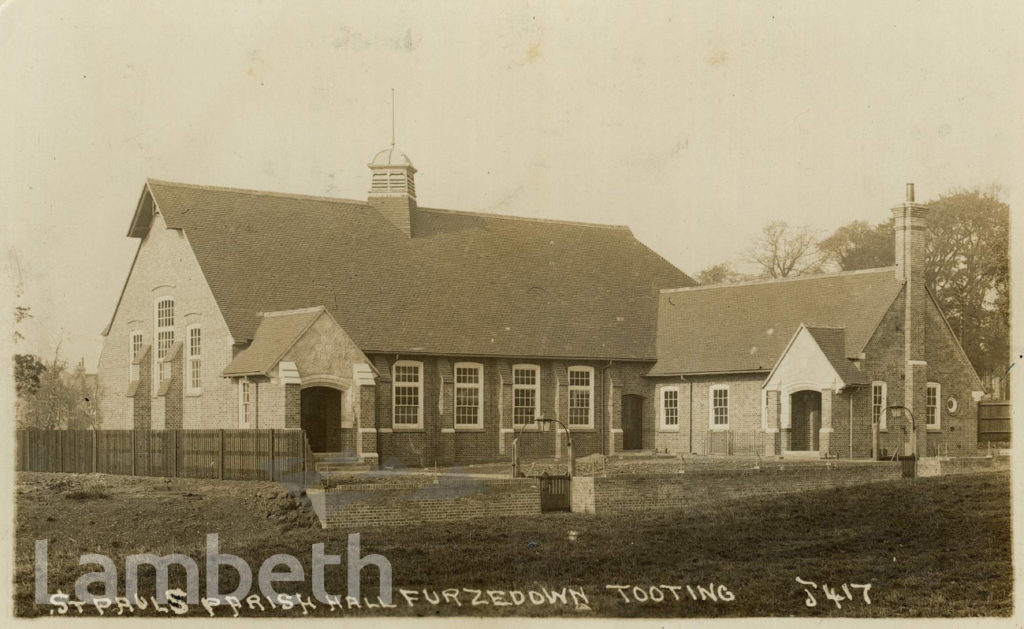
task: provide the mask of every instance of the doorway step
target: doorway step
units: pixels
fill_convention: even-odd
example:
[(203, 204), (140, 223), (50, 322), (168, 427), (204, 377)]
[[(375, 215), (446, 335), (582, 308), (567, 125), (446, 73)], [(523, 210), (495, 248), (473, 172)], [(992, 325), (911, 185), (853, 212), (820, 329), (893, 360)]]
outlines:
[(782, 452), (782, 458), (791, 459), (818, 459), (822, 458), (821, 452), (817, 450), (786, 450)]

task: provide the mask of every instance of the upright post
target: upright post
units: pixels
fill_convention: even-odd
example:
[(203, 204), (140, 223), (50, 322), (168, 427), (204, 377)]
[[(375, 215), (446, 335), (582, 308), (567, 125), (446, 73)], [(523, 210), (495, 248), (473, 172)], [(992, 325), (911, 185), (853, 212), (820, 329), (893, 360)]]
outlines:
[(136, 474), (136, 430), (132, 429), (130, 432), (131, 444), (131, 472), (134, 477)]
[(275, 429), (270, 429), (269, 440), (269, 479), (274, 481), (275, 473)]
[(94, 429), (91, 431), (92, 445), (92, 463), (91, 470), (94, 474), (98, 472), (98, 446), (97, 442), (98, 438), (98, 431)]
[(225, 433), (224, 429), (219, 429), (219, 479), (224, 481), (225, 475)]
[(872, 422), (872, 460), (879, 460), (880, 446), (879, 424), (876, 422)]
[(171, 458), (173, 466), (173, 476), (178, 478), (178, 438), (179, 430), (176, 429), (172, 431), (172, 437)]

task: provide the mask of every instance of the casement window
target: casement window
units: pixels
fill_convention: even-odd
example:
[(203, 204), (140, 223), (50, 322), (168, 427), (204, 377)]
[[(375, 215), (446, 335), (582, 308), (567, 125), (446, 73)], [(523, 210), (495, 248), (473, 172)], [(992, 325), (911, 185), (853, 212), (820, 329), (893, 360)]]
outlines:
[(568, 368), (568, 422), (569, 426), (586, 427), (593, 425), (593, 410), (594, 371), (592, 367), (576, 366)]
[(187, 352), (186, 369), (186, 380), (188, 393), (193, 394), (197, 394), (201, 393), (201, 327), (197, 326), (190, 326), (186, 331)]
[(397, 361), (393, 367), (393, 426), (401, 428), (422, 428), (423, 404), (423, 370), (422, 363), (414, 361)]
[(135, 362), (141, 352), (143, 343), (143, 336), (141, 332), (133, 332), (130, 334), (129, 347), (129, 381), (138, 381), (140, 378), (140, 371), (139, 366)]
[(939, 429), (941, 426), (941, 410), (939, 404), (939, 400), (941, 396), (941, 387), (940, 383), (928, 382), (926, 392), (926, 427), (930, 429)]
[(169, 378), (169, 369), (163, 369), (160, 362), (165, 358), (175, 341), (174, 325), (175, 321), (175, 303), (173, 298), (161, 298), (156, 303), (155, 329), (156, 347), (154, 354), (154, 374), (159, 373), (161, 381)]
[(710, 388), (709, 394), (710, 424), (710, 428), (714, 430), (724, 430), (729, 428), (729, 390), (727, 385), (715, 385)]
[(239, 423), (240, 427), (249, 427), (253, 409), (253, 404), (254, 400), (252, 394), (252, 384), (245, 380), (239, 380)]
[(871, 392), (871, 413), (872, 423), (877, 423), (879, 426), (879, 430), (887, 430), (887, 385), (885, 382), (877, 381), (872, 383)]
[(513, 365), (513, 419), (514, 425), (521, 426), (533, 423), (539, 414), (540, 394), (540, 368), (535, 365)]
[(677, 430), (679, 426), (679, 387), (675, 386), (666, 386), (661, 388), (661, 428), (668, 430)]
[(478, 428), (483, 426), (482, 419), (483, 391), (483, 366), (475, 363), (456, 363), (454, 367), (455, 379), (455, 428)]

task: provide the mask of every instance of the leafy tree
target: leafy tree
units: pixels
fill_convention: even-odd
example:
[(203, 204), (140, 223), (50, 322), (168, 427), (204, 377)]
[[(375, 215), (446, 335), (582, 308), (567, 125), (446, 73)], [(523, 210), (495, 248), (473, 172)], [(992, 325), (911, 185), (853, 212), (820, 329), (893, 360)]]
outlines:
[(745, 253), (746, 260), (760, 266), (761, 276), (767, 278), (782, 278), (821, 271), (823, 259), (818, 247), (818, 237), (810, 226), (792, 227), (785, 221), (778, 220), (766, 224)]
[(746, 276), (736, 271), (731, 263), (724, 262), (706, 268), (702, 270), (697, 274), (696, 279), (700, 285), (710, 285), (729, 284), (744, 281)]
[[(982, 375), (1004, 375), (1009, 362), (1009, 274), (1008, 251), (1009, 206), (1000, 200), (998, 187), (985, 191), (977, 189), (955, 190), (929, 202), (930, 211), (929, 222), (930, 235), (926, 255), (926, 276), (929, 286), (976, 370)], [(861, 221), (856, 221), (838, 229), (818, 246), (843, 271), (892, 265), (894, 260), (892, 225), (889, 221), (873, 226)]]
[(41, 372), (37, 390), (23, 399), (18, 414), (18, 426), (45, 429), (76, 429), (93, 428), (99, 425), (95, 401), (95, 393), (84, 375), (84, 370), (74, 374), (68, 371), (66, 362), (60, 358), (58, 350), (51, 362), (44, 365), (45, 369)]
[(40, 378), (46, 368), (41, 359), (35, 355), (25, 354), (15, 354), (15, 369), (16, 393), (19, 398), (24, 398), (33, 394), (38, 390), (40, 383)]
[(1008, 250), (1009, 206), (1000, 200), (998, 188), (987, 191), (978, 189), (954, 191), (930, 202), (930, 237), (928, 241), (926, 276), (931, 289), (965, 351), (978, 372), (984, 375), (1004, 375), (1009, 363), (1009, 258)]
[(847, 271), (884, 267), (894, 265), (894, 242), (892, 225), (890, 221), (883, 222), (873, 226), (865, 221), (855, 221), (837, 229), (834, 233), (819, 243), (819, 248), (826, 259), (837, 265), (840, 270)]

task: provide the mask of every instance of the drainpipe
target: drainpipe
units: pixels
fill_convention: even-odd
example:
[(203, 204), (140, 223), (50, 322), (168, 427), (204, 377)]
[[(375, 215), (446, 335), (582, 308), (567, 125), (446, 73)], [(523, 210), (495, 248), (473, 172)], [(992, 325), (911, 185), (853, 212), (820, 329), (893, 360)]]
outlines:
[(602, 434), (602, 453), (606, 455), (612, 454), (609, 444), (612, 426), (611, 427), (612, 417), (608, 410), (607, 399), (608, 392), (607, 377), (608, 370), (612, 365), (614, 360), (609, 360), (607, 364), (602, 368), (601, 375), (601, 397), (605, 403), (601, 404), (602, 408), (603, 425)]
[[(689, 453), (693, 454), (693, 418), (692, 414), (693, 408), (693, 382), (688, 380), (689, 390), (688, 396), (689, 400)], [(686, 380), (684, 376), (680, 377)]]
[(850, 459), (854, 459), (853, 434), (854, 434), (853, 427), (853, 395), (851, 391), (849, 394), (849, 455)]

